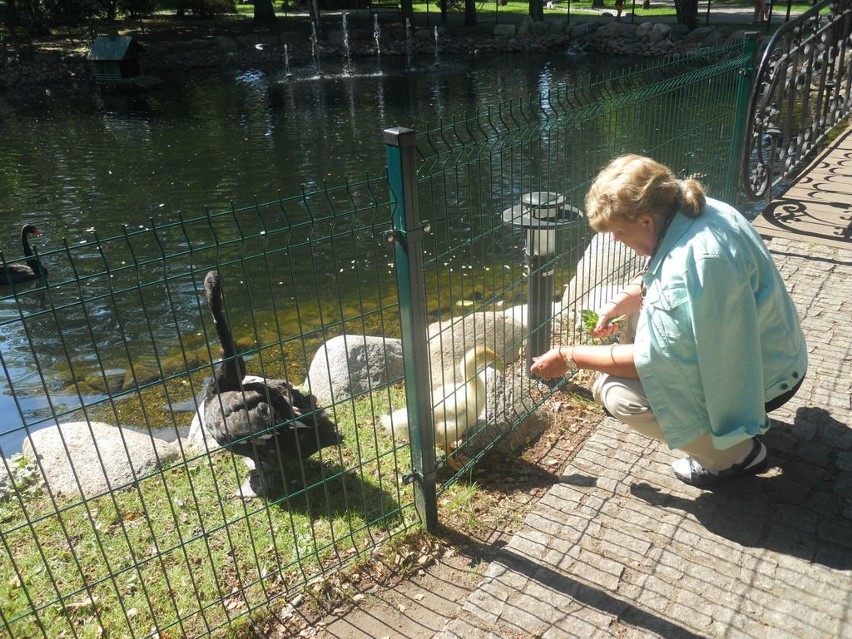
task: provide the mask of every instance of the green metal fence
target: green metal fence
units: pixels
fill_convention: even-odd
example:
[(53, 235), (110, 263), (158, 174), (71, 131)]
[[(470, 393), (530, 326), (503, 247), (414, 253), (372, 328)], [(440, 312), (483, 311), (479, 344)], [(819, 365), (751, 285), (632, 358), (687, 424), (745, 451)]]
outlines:
[[(1, 289), (0, 324), (3, 393), (14, 399), (18, 415), (3, 416), (0, 444), (4, 449), (0, 511), (0, 617), (6, 637), (208, 636), (244, 620), (255, 611), (284, 610), (309, 583), (357, 562), (390, 537), (438, 521), (436, 498), (502, 439), (517, 433), (526, 419), (554, 390), (525, 374), (530, 355), (551, 342), (582, 340), (575, 316), (600, 286), (615, 285), (639, 267), (635, 257), (615, 250), (597, 254), (579, 208), (591, 178), (612, 156), (628, 151), (653, 155), (685, 175), (699, 173), (717, 197), (735, 194), (732, 135), (744, 114), (737, 90), (752, 65), (752, 42), (744, 41), (577, 86), (561, 87), (421, 131), (388, 130), (388, 173), (224, 211), (211, 211), (109, 237), (65, 242), (62, 248), (36, 255), (49, 269), (49, 279)], [(285, 380), (314, 394), (344, 439), (309, 456), (296, 452), (274, 469), (280, 482), (262, 498), (246, 499), (238, 494), (250, 471), (239, 457), (205, 436), (197, 414), (222, 351), (202, 287), (211, 269), (222, 274), (226, 318), (250, 375)], [(484, 342), (505, 364), (483, 373), (487, 398), (482, 413), (455, 439), (433, 430), (433, 386), (473, 382), (480, 375), (458, 370), (463, 354)], [(530, 193), (546, 194), (534, 215), (553, 214), (553, 226), (522, 226)], [(383, 426), (387, 416), (405, 407), (412, 431), (394, 434)], [(312, 423), (310, 407), (297, 419)]]

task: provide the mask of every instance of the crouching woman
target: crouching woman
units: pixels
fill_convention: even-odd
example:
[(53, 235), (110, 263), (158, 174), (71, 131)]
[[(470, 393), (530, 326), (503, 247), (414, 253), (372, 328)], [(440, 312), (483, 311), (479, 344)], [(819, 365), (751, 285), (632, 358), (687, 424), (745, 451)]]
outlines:
[(610, 337), (618, 329), (610, 322), (620, 316), (640, 313), (633, 344), (561, 346), (534, 359), (530, 373), (543, 377), (558, 377), (575, 368), (600, 371), (592, 389), (594, 397), (613, 416), (646, 436), (661, 440), (689, 455), (672, 463), (674, 474), (685, 483), (704, 488), (765, 470), (768, 464), (766, 445), (757, 438), (771, 427), (767, 413), (786, 403), (802, 384), (807, 368), (806, 344), (797, 312), (767, 248), (750, 223), (730, 205), (707, 197), (702, 185), (694, 179), (678, 180), (669, 168), (651, 159), (633, 154), (614, 159), (596, 178), (586, 198), (586, 213), (594, 231), (612, 233), (613, 238), (648, 258), (645, 270), (633, 283), (600, 309), (594, 337)]

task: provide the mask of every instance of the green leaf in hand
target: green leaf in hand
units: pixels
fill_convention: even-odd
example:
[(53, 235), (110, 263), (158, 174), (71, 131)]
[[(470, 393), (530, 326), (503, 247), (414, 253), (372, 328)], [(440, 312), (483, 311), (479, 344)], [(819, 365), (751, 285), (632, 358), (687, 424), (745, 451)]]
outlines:
[[(587, 309), (583, 309), (581, 312), (581, 318), (583, 325), (585, 331), (589, 333), (593, 332), (599, 320), (599, 314), (595, 311)], [(615, 324), (620, 329), (624, 322), (625, 318), (623, 315), (614, 319), (609, 322), (610, 325)]]

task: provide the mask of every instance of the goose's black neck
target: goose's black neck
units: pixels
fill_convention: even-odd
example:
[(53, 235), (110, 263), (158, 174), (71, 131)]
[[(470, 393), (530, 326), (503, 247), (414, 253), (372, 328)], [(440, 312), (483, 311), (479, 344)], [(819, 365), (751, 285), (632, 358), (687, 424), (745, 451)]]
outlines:
[(31, 234), (40, 235), (39, 231), (31, 224), (27, 224), (22, 228), (21, 235), (21, 242), (24, 256), (31, 259), (26, 260), (27, 265), (38, 275), (46, 275), (46, 270), (41, 264), (39, 259), (33, 255), (34, 253), (29, 242), (29, 235)]
[(235, 342), (229, 328), (224, 311), (224, 303), (221, 282), (218, 272), (211, 272), (205, 279), (205, 289), (210, 310), (214, 320), (218, 337), (222, 348), (223, 360), (216, 374), (216, 379), (220, 392), (226, 390), (238, 390), (242, 379), (245, 375), (245, 366), (243, 360), (238, 354)]

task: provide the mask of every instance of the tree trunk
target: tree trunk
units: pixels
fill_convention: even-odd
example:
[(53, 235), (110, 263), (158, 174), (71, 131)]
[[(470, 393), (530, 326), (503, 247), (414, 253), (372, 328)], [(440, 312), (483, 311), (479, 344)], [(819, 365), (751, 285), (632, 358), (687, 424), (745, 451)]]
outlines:
[(413, 20), (414, 15), (413, 6), (413, 0), (401, 0), (401, 11), (403, 19), (407, 18)]
[(254, 0), (254, 14), (253, 18), (254, 22), (267, 24), (275, 22), (276, 18), (272, 2), (272, 0)]
[(477, 19), (476, 4), (477, 0), (465, 0), (465, 15), (464, 22), (465, 26), (473, 26), (477, 24)]
[(605, 7), (603, 0), (593, 0), (592, 3), (592, 8), (595, 9), (604, 9)]
[(697, 27), (698, 15), (698, 11), (697, 0), (675, 0), (675, 5), (678, 23), (686, 25), (691, 31)]
[(529, 0), (529, 14), (534, 21), (544, 21), (543, 4), (543, 0)]

